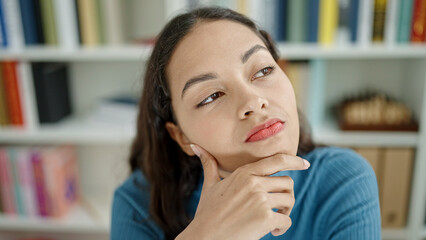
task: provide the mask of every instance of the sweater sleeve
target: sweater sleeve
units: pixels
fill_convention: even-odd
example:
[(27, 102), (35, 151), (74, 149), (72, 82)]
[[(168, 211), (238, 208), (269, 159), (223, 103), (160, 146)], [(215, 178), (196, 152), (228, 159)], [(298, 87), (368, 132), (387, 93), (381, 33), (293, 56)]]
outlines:
[(115, 191), (112, 209), (111, 227), (110, 238), (112, 240), (127, 239), (125, 240), (147, 239), (145, 240), (154, 239), (163, 239), (164, 237), (156, 225), (150, 220), (148, 218), (147, 208), (145, 208), (141, 205), (142, 199), (138, 196), (136, 191), (134, 192), (122, 187)]
[(375, 174), (373, 170), (366, 160), (351, 150), (347, 150), (343, 152), (338, 152), (329, 157), (325, 164), (324, 173), (320, 182), (325, 183), (320, 194), (324, 200), (320, 211), (321, 219), (319, 226), (323, 235), (319, 239), (345, 240), (356, 239), (381, 239), (381, 225), (379, 200), (377, 182)]

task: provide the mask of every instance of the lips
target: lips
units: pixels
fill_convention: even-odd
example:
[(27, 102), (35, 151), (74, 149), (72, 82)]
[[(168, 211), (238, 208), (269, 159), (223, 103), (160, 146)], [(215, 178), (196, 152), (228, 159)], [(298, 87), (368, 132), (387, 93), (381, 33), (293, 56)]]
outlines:
[(246, 142), (253, 142), (262, 140), (270, 137), (276, 134), (281, 131), (284, 127), (284, 122), (279, 119), (271, 119), (266, 122), (255, 127), (248, 133), (248, 138), (247, 136)]

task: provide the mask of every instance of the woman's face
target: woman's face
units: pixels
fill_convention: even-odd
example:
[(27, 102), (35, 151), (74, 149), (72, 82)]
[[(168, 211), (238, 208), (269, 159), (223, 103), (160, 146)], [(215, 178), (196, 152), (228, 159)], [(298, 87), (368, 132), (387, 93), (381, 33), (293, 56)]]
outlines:
[[(172, 105), (178, 124), (167, 123), (166, 126), (170, 134), (188, 155), (194, 154), (188, 145), (192, 143), (199, 145), (215, 157), (223, 170), (232, 171), (241, 166), (277, 153), (295, 155), (298, 147), (299, 133), (299, 124), (294, 92), (290, 82), (285, 74), (278, 66), (262, 41), (252, 30), (242, 24), (226, 20), (201, 21), (182, 39), (176, 47), (166, 71), (171, 94)], [(252, 136), (259, 128), (264, 129)]]

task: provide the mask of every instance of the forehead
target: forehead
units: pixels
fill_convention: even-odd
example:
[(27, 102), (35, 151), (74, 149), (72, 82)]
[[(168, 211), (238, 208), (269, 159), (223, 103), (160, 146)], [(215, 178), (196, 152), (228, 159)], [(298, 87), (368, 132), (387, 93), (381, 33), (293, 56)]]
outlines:
[(168, 65), (167, 74), (171, 85), (176, 82), (176, 79), (181, 79), (188, 76), (185, 74), (197, 74), (214, 71), (222, 66), (229, 66), (229, 64), (241, 64), (241, 55), (251, 47), (256, 44), (265, 46), (261, 39), (249, 28), (243, 24), (227, 20), (218, 20), (214, 21), (201, 21), (195, 25), (193, 29), (182, 39), (176, 47)]

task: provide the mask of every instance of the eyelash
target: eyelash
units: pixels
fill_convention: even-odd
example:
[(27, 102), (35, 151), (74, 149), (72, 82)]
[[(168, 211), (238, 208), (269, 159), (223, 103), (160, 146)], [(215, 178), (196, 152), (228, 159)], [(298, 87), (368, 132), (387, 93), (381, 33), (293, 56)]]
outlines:
[[(196, 107), (198, 108), (203, 107), (211, 103), (216, 99), (224, 95), (224, 93), (222, 92), (215, 92), (200, 102)], [(262, 72), (267, 69), (269, 69), (269, 72), (265, 73), (262, 73), (265, 75), (258, 77), (258, 78), (266, 76), (270, 74), (275, 70), (275, 66), (269, 65), (271, 66), (268, 66), (255, 73), (252, 78), (252, 80), (254, 80), (256, 75), (261, 72)], [(210, 99), (208, 98), (212, 98), (215, 97), (217, 98), (211, 100), (211, 101), (206, 103), (206, 100)], [(221, 96), (218, 96), (219, 95)]]

